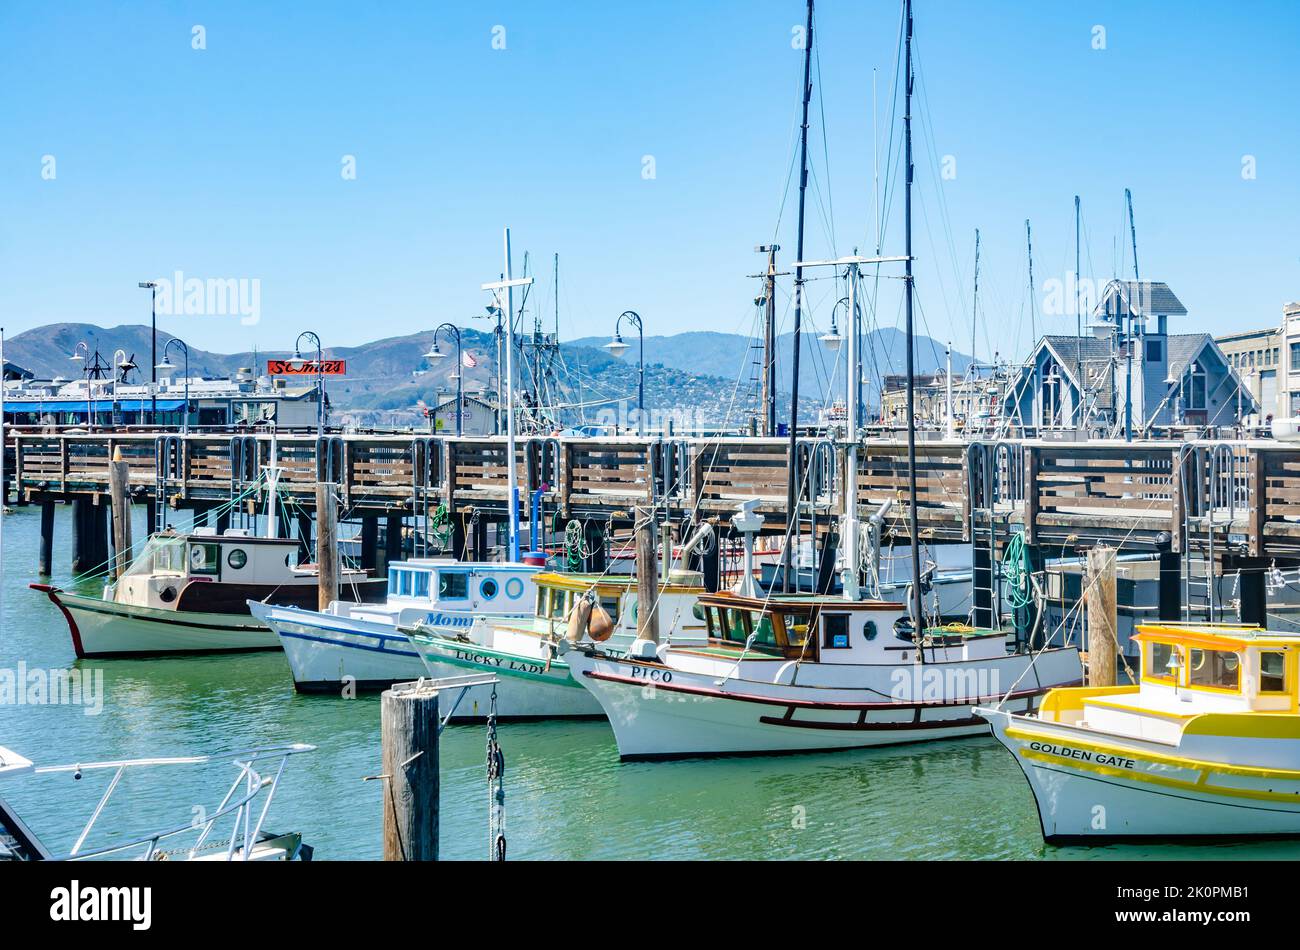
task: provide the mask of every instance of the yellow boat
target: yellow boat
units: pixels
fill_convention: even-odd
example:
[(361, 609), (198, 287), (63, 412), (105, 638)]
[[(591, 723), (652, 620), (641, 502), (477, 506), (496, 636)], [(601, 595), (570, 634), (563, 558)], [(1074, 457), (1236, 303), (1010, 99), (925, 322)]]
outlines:
[(1138, 685), (1054, 689), (1047, 694), (1036, 714), (1015, 714), (1000, 708), (977, 709), (1024, 771), (1036, 800), (1044, 837), (1048, 840), (1138, 837), (1300, 835), (1300, 636), (1278, 634), (1253, 626), (1207, 624), (1161, 623), (1140, 625), (1141, 671)]

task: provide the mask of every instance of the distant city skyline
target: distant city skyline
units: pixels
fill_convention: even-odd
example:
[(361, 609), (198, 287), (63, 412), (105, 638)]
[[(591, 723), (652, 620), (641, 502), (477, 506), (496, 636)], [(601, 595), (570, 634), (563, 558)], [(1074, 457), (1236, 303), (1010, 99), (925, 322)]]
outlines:
[[(431, 329), (443, 320), (487, 330), (483, 284), (502, 271), (502, 227), (512, 227), (515, 272), (535, 275), (528, 312), (554, 328), (553, 254), (560, 254), (559, 329), (563, 338), (609, 335), (621, 310), (638, 310), (650, 336), (703, 329), (750, 333), (762, 259), (753, 246), (776, 240), (782, 271), (794, 261), (801, 1), (708, 4), (498, 4), (483, 10), (410, 3), (179, 7), (161, 2), (0, 7), (0, 323), (10, 335), (47, 323), (82, 320), (104, 326), (149, 322), (149, 294), (138, 281), (166, 280), (170, 297), (158, 327), (210, 351), (290, 349), (301, 330), (316, 330), (327, 348)], [(981, 243), (976, 356), (1026, 356), (1035, 334), (1073, 332), (1074, 194), (1082, 196), (1084, 280), (1134, 276), (1123, 189), (1133, 189), (1141, 278), (1167, 282), (1190, 311), (1172, 330), (1224, 334), (1278, 324), (1284, 302), (1300, 298), (1300, 125), (1295, 122), (1300, 11), (1292, 4), (982, 4), (917, 0), (916, 209), (918, 331), (970, 351), (975, 228)], [(806, 258), (874, 250), (878, 164), (885, 253), (902, 253), (901, 109), (893, 102), (900, 3), (817, 3)], [(809, 333), (827, 330), (838, 289), (824, 272), (809, 272)], [(882, 279), (872, 325), (899, 326), (899, 281)], [(1029, 303), (1024, 219), (1032, 220), (1037, 310)], [(788, 332), (790, 277), (783, 277), (778, 312)]]

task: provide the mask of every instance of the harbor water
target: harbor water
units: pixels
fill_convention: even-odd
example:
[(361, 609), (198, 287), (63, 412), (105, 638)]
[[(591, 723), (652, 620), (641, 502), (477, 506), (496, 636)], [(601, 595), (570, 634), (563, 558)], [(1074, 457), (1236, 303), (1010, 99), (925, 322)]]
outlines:
[[(503, 724), (499, 739), (505, 754), (508, 859), (1219, 859), (1300, 857), (1300, 842), (1282, 842), (1054, 847), (1043, 843), (1029, 787), (1012, 759), (991, 737), (843, 753), (651, 763), (620, 763), (612, 733), (604, 722)], [(317, 751), (292, 759), (266, 825), (273, 830), (300, 830), (319, 860), (380, 858), (380, 782), (362, 780), (380, 771), (379, 699), (296, 695), (283, 657), (276, 653), (138, 660), (75, 660), (65, 621), (46, 597), (26, 586), (35, 579), (40, 509), (17, 508), (5, 518), (3, 613), (0, 628), (0, 675), (35, 677), (74, 667), (94, 680), (102, 670), (102, 707), (7, 702), (0, 706), (0, 743), (42, 764), (211, 752), (293, 741), (314, 744)], [(486, 730), (479, 725), (448, 727), (442, 738), (441, 854), (450, 860), (487, 858)], [(196, 806), (212, 807), (234, 775), (227, 766), (138, 773), (119, 791), (97, 827), (121, 835), (189, 821)], [(66, 774), (15, 779), (0, 789), (34, 831), (58, 849), (69, 848), (110, 776), (102, 772), (79, 781)], [(68, 569), (69, 509), (58, 508), (53, 583), (88, 594), (100, 590), (103, 579), (73, 579)]]

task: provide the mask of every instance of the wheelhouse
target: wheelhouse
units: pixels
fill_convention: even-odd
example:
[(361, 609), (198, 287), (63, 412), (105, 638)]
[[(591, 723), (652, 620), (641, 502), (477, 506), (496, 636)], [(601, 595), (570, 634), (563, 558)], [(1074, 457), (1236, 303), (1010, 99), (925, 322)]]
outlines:
[(748, 598), (725, 592), (701, 597), (695, 609), (697, 616), (705, 621), (710, 645), (718, 648), (743, 650), (750, 654), (825, 662), (858, 662), (897, 640), (894, 624), (902, 614), (902, 605), (879, 601), (849, 601), (832, 597), (808, 597)]
[(450, 609), (481, 609), (491, 612), (513, 612), (526, 608), (532, 597), (528, 580), (536, 574), (537, 568), (527, 566), (416, 559), (393, 564), (389, 567), (388, 598), (424, 604), (437, 604)]
[(1297, 711), (1297, 698), (1300, 694), (1300, 638), (1274, 634), (1253, 626), (1219, 625), (1141, 624), (1134, 638), (1141, 646), (1140, 691), (1153, 696), (1186, 692), (1233, 707), (1264, 711)]

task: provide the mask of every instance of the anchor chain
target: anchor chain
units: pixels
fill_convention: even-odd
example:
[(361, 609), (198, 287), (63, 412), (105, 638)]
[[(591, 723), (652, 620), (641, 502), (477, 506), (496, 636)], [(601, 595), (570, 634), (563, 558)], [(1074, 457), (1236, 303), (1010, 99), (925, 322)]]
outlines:
[(487, 766), (489, 809), (489, 861), (504, 861), (506, 856), (504, 771), (505, 765), (504, 756), (497, 740), (497, 692), (494, 684), (491, 696), (487, 727)]

